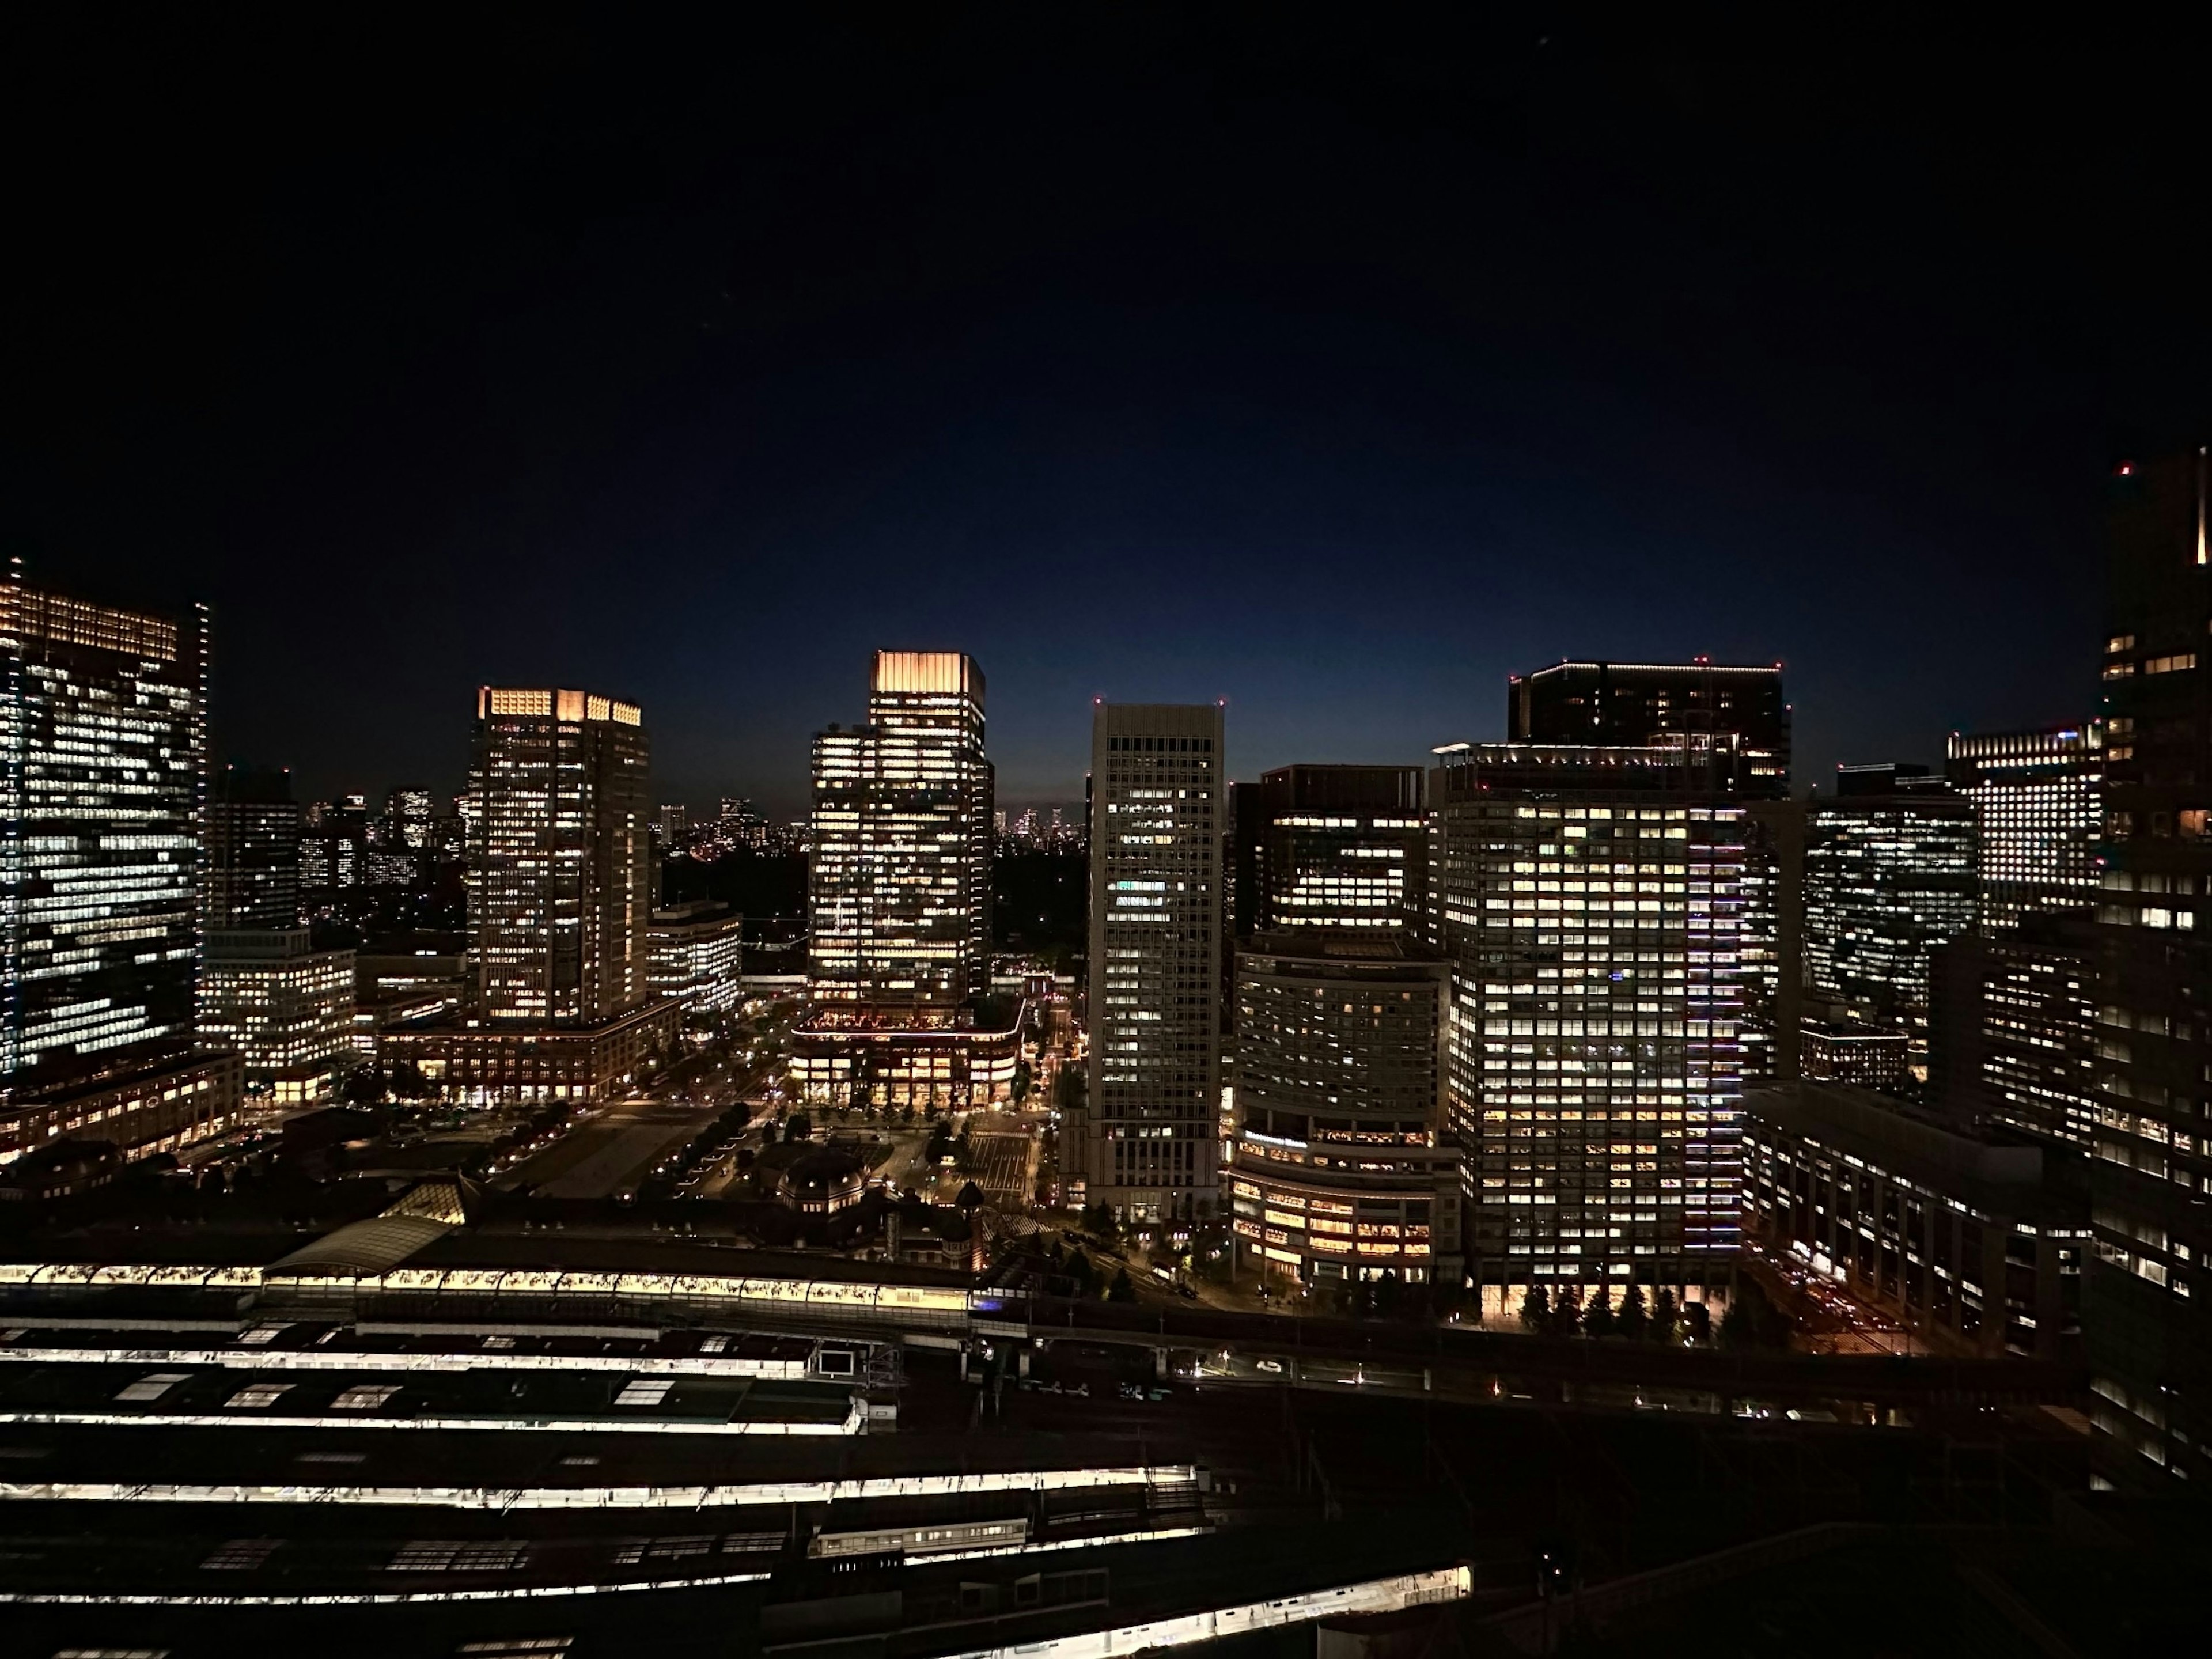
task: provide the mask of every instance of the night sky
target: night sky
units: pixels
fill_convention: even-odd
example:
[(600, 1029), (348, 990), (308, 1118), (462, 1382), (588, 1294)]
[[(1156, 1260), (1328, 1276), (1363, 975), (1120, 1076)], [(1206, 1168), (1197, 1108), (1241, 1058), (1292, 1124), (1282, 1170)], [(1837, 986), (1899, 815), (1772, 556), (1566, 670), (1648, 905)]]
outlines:
[(1805, 782), (1844, 759), (1936, 758), (1948, 729), (2061, 721), (2093, 713), (2101, 480), (2119, 456), (2209, 431), (2202, 100), (2180, 54), (2045, 66), (1826, 52), (1784, 69), (1561, 32), (1539, 11), (1471, 37), (1340, 9), (1310, 28), (1262, 10), (951, 10), (897, 27), (826, 9), (746, 7), (721, 35), (576, 15), (482, 39), (102, 12), (9, 25), (11, 188), (5, 532), (34, 580), (122, 604), (215, 606), (216, 755), (295, 767), (307, 793), (459, 781), (477, 683), (580, 684), (644, 704), (665, 799), (750, 793), (781, 813), (802, 805), (808, 733), (861, 715), (872, 647), (964, 648), (984, 664), (1001, 802), (1079, 799), (1091, 700), (1228, 700), (1233, 774), (1297, 760), (1421, 760), (1435, 743), (1503, 735), (1504, 675), (1570, 655), (1786, 662)]

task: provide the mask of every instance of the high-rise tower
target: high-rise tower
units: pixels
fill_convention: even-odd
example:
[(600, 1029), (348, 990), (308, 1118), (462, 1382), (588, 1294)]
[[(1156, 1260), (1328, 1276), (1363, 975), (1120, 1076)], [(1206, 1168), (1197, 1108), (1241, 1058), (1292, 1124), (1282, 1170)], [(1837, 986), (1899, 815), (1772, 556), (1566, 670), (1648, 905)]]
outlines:
[(1224, 921), (1222, 866), (1224, 719), (1218, 705), (1099, 705), (1093, 709), (1088, 1005), (1091, 1039), (1087, 1105), (1066, 1137), (1073, 1170), (1085, 1181), (1087, 1202), (1106, 1202), (1130, 1220), (1176, 1222), (1213, 1214), (1218, 1206), (1221, 994)]
[(2114, 487), (2105, 667), (2106, 858), (2097, 907), (2095, 1127), (2092, 1168), (2094, 1238), (2087, 1324), (2096, 1425), (2128, 1469), (2163, 1468), (2199, 1481), (2212, 1478), (2212, 562), (2208, 562), (2208, 455), (2201, 450), (2121, 469)]
[(204, 622), (199, 614), (180, 621), (84, 603), (9, 580), (0, 582), (0, 1096), (97, 1070), (125, 1059), (186, 1048), (193, 1032), (204, 734)]
[(471, 781), (475, 799), (467, 877), (477, 1012), (491, 1022), (559, 1026), (603, 1020), (641, 1006), (647, 997), (650, 903), (648, 744), (636, 705), (568, 690), (485, 688), (479, 691)]
[(301, 913), (300, 856), (302, 823), (288, 771), (256, 769), (231, 765), (215, 778), (206, 809), (206, 927), (210, 930), (240, 928), (275, 929), (297, 927)]
[(1429, 789), (1437, 845), (1436, 908), (1455, 973), (1448, 1073), (1453, 1127), (1463, 1152), (1468, 1273), (1483, 1287), (1701, 1284), (1728, 1264), (1738, 1243), (1741, 1091), (1739, 961), (1744, 814), (1728, 788), (1733, 737), (1657, 748), (1460, 744), (1440, 750)]

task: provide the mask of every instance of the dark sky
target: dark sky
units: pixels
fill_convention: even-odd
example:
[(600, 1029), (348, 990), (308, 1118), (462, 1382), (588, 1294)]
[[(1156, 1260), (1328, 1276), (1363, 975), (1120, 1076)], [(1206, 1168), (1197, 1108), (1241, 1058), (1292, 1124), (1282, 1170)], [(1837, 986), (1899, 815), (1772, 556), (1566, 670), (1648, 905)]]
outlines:
[(1091, 699), (1228, 700), (1233, 772), (1298, 760), (1419, 759), (1437, 742), (1502, 735), (1503, 676), (1566, 655), (1786, 661), (1805, 781), (1849, 758), (1936, 757), (1949, 728), (2074, 720), (2091, 709), (2100, 479), (2119, 454), (2206, 431), (2204, 123), (2180, 53), (2035, 65), (1836, 51), (1778, 67), (1556, 32), (1540, 10), (1469, 37), (1343, 9), (1310, 29), (1265, 10), (946, 9), (896, 27), (831, 9), (747, 7), (721, 34), (583, 13), (478, 37), (82, 11), (10, 26), (7, 533), (37, 580), (128, 604), (215, 605), (216, 752), (296, 768), (310, 792), (458, 782), (479, 682), (582, 684), (644, 703), (665, 799), (744, 792), (795, 811), (811, 729), (862, 714), (867, 652), (878, 644), (970, 650), (985, 665), (1002, 800), (1079, 798)]

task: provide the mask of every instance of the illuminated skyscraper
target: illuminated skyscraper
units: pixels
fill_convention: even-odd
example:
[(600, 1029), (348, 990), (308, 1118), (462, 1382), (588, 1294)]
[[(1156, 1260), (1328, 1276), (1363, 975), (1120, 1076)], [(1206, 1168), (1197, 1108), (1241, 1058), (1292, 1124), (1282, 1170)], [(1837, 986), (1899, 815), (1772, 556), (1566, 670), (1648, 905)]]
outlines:
[(861, 1092), (886, 1103), (958, 1104), (1000, 1097), (1011, 1083), (1018, 1046), (1018, 1006), (1000, 1006), (988, 995), (994, 797), (992, 769), (985, 753), (984, 677), (973, 659), (957, 653), (878, 651), (873, 659), (867, 724), (831, 727), (815, 737), (809, 890), (809, 981), (814, 1008), (793, 1036), (793, 1076), (812, 1099), (848, 1101)]
[(993, 779), (984, 745), (984, 678), (974, 660), (960, 653), (879, 651), (875, 654), (866, 726), (830, 728), (815, 738), (813, 853), (810, 873), (811, 987), (815, 1000), (953, 1006), (988, 991), (990, 927)]
[(180, 621), (92, 605), (30, 587), (13, 575), (0, 589), (0, 1098), (189, 1045), (193, 1030), (204, 750), (204, 622), (199, 615)]
[(206, 927), (210, 930), (244, 928), (270, 929), (295, 927), (301, 916), (300, 860), (302, 824), (288, 772), (256, 770), (233, 765), (216, 776), (206, 809)]
[(2092, 1170), (2095, 1256), (2087, 1304), (2094, 1422), (2124, 1469), (2167, 1468), (2198, 1482), (2212, 1480), (2212, 562), (2208, 562), (2208, 495), (2212, 471), (2203, 450), (2124, 468), (2114, 480), (2105, 691), (2107, 867), (2097, 900), (2095, 1126)]
[(1839, 768), (1836, 794), (1814, 802), (1809, 811), (1803, 865), (1803, 970), (1807, 1018), (1831, 1025), (1868, 1024), (1902, 1032), (1910, 1044), (1907, 1068), (1915, 1087), (1927, 1081), (1931, 951), (1943, 942), (1975, 927), (1978, 909), (1978, 841), (1974, 806), (1922, 769), (1886, 765)]
[(471, 782), (474, 799), (467, 879), (477, 1014), (491, 1022), (547, 1026), (602, 1021), (640, 1006), (647, 998), (650, 899), (648, 745), (637, 706), (574, 690), (483, 688), (479, 691)]
[(1065, 1137), (1069, 1165), (1085, 1181), (1086, 1202), (1105, 1201), (1128, 1219), (1178, 1221), (1213, 1214), (1219, 1202), (1220, 993), (1224, 944), (1222, 876), (1224, 722), (1218, 705), (1099, 705), (1094, 707), (1088, 1001), (1091, 1040), (1087, 1106)]
[(1740, 1176), (1740, 923), (1744, 810), (1729, 795), (1732, 738), (1653, 748), (1462, 744), (1440, 749), (1430, 787), (1438, 885), (1433, 901), (1455, 973), (1448, 1073), (1452, 1126), (1462, 1152), (1468, 1272), (1495, 1297), (1507, 1285), (1698, 1285), (1727, 1265), (1737, 1245)]
[(1981, 927), (1990, 932), (2014, 925), (2031, 912), (2085, 911), (2093, 906), (2100, 872), (2096, 846), (2102, 834), (2104, 733), (2100, 721), (2073, 729), (1996, 734), (1952, 734), (1946, 772), (1954, 789), (1973, 805), (1978, 818)]

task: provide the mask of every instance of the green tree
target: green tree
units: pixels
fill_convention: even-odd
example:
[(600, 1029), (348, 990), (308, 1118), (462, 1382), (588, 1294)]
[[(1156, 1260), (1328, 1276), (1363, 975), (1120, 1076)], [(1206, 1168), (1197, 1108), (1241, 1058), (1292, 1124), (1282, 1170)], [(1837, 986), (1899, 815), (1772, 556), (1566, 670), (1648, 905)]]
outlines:
[(1552, 1319), (1550, 1297), (1545, 1286), (1532, 1282), (1524, 1291), (1519, 1311), (1520, 1322), (1525, 1329), (1536, 1334), (1543, 1334), (1550, 1328)]
[(1581, 1322), (1583, 1333), (1592, 1338), (1601, 1339), (1613, 1335), (1615, 1328), (1615, 1314), (1608, 1298), (1607, 1287), (1600, 1284), (1583, 1310)]
[(1642, 1341), (1648, 1332), (1650, 1321), (1644, 1292), (1640, 1285), (1632, 1281), (1626, 1290), (1615, 1315), (1615, 1326), (1619, 1335), (1630, 1341)]
[(1582, 1295), (1578, 1286), (1565, 1285), (1555, 1290), (1552, 1303), (1552, 1334), (1571, 1337), (1580, 1331), (1582, 1321)]
[(1033, 1085), (1033, 1073), (1028, 1060), (1018, 1060), (1011, 1085), (1010, 1092), (1012, 1103), (1018, 1108), (1024, 1103)]
[(1137, 1300), (1136, 1289), (1125, 1266), (1117, 1271), (1106, 1293), (1106, 1300), (1115, 1303), (1133, 1304)]
[(787, 1142), (804, 1142), (810, 1139), (812, 1127), (809, 1116), (803, 1113), (795, 1113), (787, 1120), (784, 1127), (784, 1138)]
[(1068, 1255), (1063, 1269), (1066, 1276), (1074, 1282), (1077, 1296), (1089, 1296), (1097, 1278), (1092, 1265), (1085, 1253), (1079, 1247)]
[(1741, 1275), (1731, 1294), (1721, 1323), (1719, 1339), (1722, 1347), (1741, 1351), (1759, 1345), (1771, 1316), (1771, 1308), (1763, 1288), (1754, 1280)]
[(1675, 1294), (1670, 1287), (1662, 1285), (1656, 1290), (1652, 1299), (1648, 1333), (1649, 1340), (1662, 1345), (1670, 1345), (1676, 1341), (1679, 1333), (1680, 1312)]

